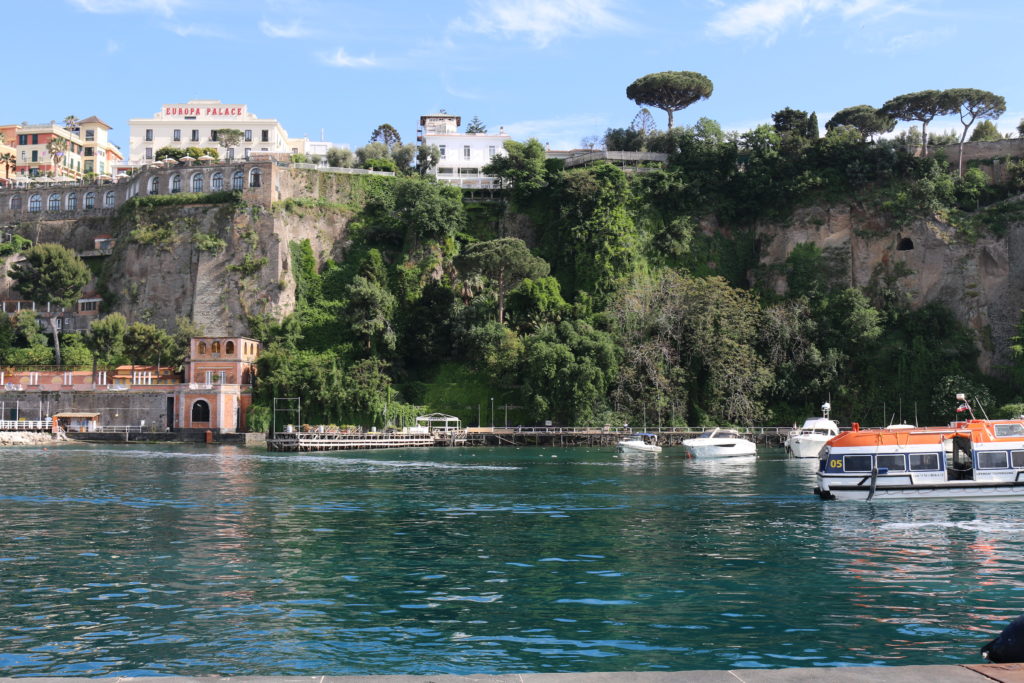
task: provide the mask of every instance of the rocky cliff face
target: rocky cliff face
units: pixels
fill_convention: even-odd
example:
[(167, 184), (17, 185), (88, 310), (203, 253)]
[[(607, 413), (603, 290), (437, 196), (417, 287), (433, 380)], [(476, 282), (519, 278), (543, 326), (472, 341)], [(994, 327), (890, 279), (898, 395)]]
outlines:
[(969, 241), (960, 239), (955, 229), (935, 219), (918, 220), (899, 230), (892, 230), (882, 217), (856, 204), (827, 207), (814, 207), (797, 211), (787, 224), (761, 224), (755, 229), (760, 246), (760, 270), (751, 276), (777, 292), (785, 292), (786, 284), (782, 266), (797, 244), (811, 242), (820, 248), (836, 280), (858, 288), (868, 288), (880, 278), (892, 277), (914, 308), (936, 300), (951, 309), (957, 318), (976, 333), (980, 353), (979, 364), (986, 373), (998, 373), (1010, 360), (1008, 353), (1009, 339), (1017, 333), (1024, 287), (1024, 225), (1014, 225), (1003, 238), (985, 236)]

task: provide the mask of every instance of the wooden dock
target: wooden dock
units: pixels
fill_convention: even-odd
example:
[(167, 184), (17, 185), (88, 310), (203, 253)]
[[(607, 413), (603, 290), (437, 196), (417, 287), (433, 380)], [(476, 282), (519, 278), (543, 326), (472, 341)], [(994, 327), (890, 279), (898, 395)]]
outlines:
[[(429, 433), (377, 432), (348, 433), (311, 431), (278, 432), (269, 436), (266, 443), (269, 450), (287, 452), (302, 452), (397, 448), (412, 448), (473, 445), (483, 446), (610, 447), (636, 431), (620, 428), (519, 427), (476, 427), (463, 430), (435, 430)], [(792, 427), (752, 427), (739, 430), (742, 435), (763, 446), (780, 447)], [(697, 436), (708, 428), (698, 427), (674, 427), (659, 429), (649, 429), (646, 433), (656, 434), (660, 446), (679, 447), (683, 440)]]
[(273, 433), (266, 441), (268, 449), (275, 451), (296, 452), (330, 451), (364, 449), (412, 448), (457, 445), (463, 445), (465, 441), (464, 432), (422, 433), (378, 432), (348, 433), (308, 431), (294, 431)]

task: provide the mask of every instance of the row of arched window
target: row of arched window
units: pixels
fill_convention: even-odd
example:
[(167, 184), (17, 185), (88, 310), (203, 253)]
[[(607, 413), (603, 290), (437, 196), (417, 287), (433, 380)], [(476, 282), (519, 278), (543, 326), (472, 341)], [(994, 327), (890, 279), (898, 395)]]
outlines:
[[(221, 351), (221, 343), (218, 341), (214, 341), (208, 346), (205, 341), (198, 341), (198, 354), (206, 354), (209, 348), (209, 353), (219, 354)], [(235, 350), (235, 343), (229, 339), (224, 346), (224, 352), (227, 354), (234, 354)]]
[[(78, 195), (75, 191), (63, 196), (59, 193), (53, 193), (48, 196), (46, 204), (46, 211), (58, 211), (62, 210), (71, 211), (78, 210)], [(39, 194), (31, 194), (28, 199), (28, 212), (41, 212), (43, 208), (43, 197)], [(97, 193), (91, 191), (84, 194), (83, 199), (83, 209), (94, 209), (97, 205)], [(114, 191), (107, 191), (102, 198), (102, 208), (113, 208), (116, 203), (116, 196)], [(23, 207), (21, 194), (10, 196), (8, 207), (10, 211), (20, 211)]]
[[(192, 193), (201, 193), (205, 191), (205, 180), (203, 172), (195, 172), (189, 178), (189, 188)], [(225, 178), (223, 172), (217, 171), (210, 176), (209, 183), (209, 191), (218, 192), (225, 189)], [(236, 170), (231, 177), (231, 190), (243, 190), (245, 185), (245, 173), (241, 170)], [(183, 179), (182, 174), (175, 174), (169, 179), (168, 191), (173, 194), (181, 192)], [(261, 186), (261, 172), (259, 168), (252, 168), (249, 172), (249, 187), (254, 188)], [(160, 179), (157, 175), (149, 180), (147, 190), (149, 195), (160, 194)]]

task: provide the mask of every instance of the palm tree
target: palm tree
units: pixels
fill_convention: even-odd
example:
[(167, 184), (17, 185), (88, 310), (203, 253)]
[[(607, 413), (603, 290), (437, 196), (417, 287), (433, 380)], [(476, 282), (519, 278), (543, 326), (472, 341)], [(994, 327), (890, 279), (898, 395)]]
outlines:
[(72, 115), (69, 115), (64, 118), (63, 123), (65, 128), (70, 131), (78, 127), (78, 120), (76, 116)]
[(17, 161), (16, 156), (10, 152), (0, 155), (0, 162), (6, 169), (5, 177), (10, 178), (12, 169), (16, 168)]
[(50, 154), (53, 161), (53, 176), (57, 177), (61, 160), (66, 152), (67, 148), (67, 139), (55, 134), (46, 145), (46, 149)]

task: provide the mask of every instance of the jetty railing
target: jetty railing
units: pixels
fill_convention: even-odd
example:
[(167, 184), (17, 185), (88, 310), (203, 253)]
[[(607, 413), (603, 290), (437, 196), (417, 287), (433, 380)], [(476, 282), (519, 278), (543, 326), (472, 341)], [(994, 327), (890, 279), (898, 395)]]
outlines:
[(21, 431), (51, 431), (51, 418), (46, 418), (41, 420), (0, 420), (0, 432)]

